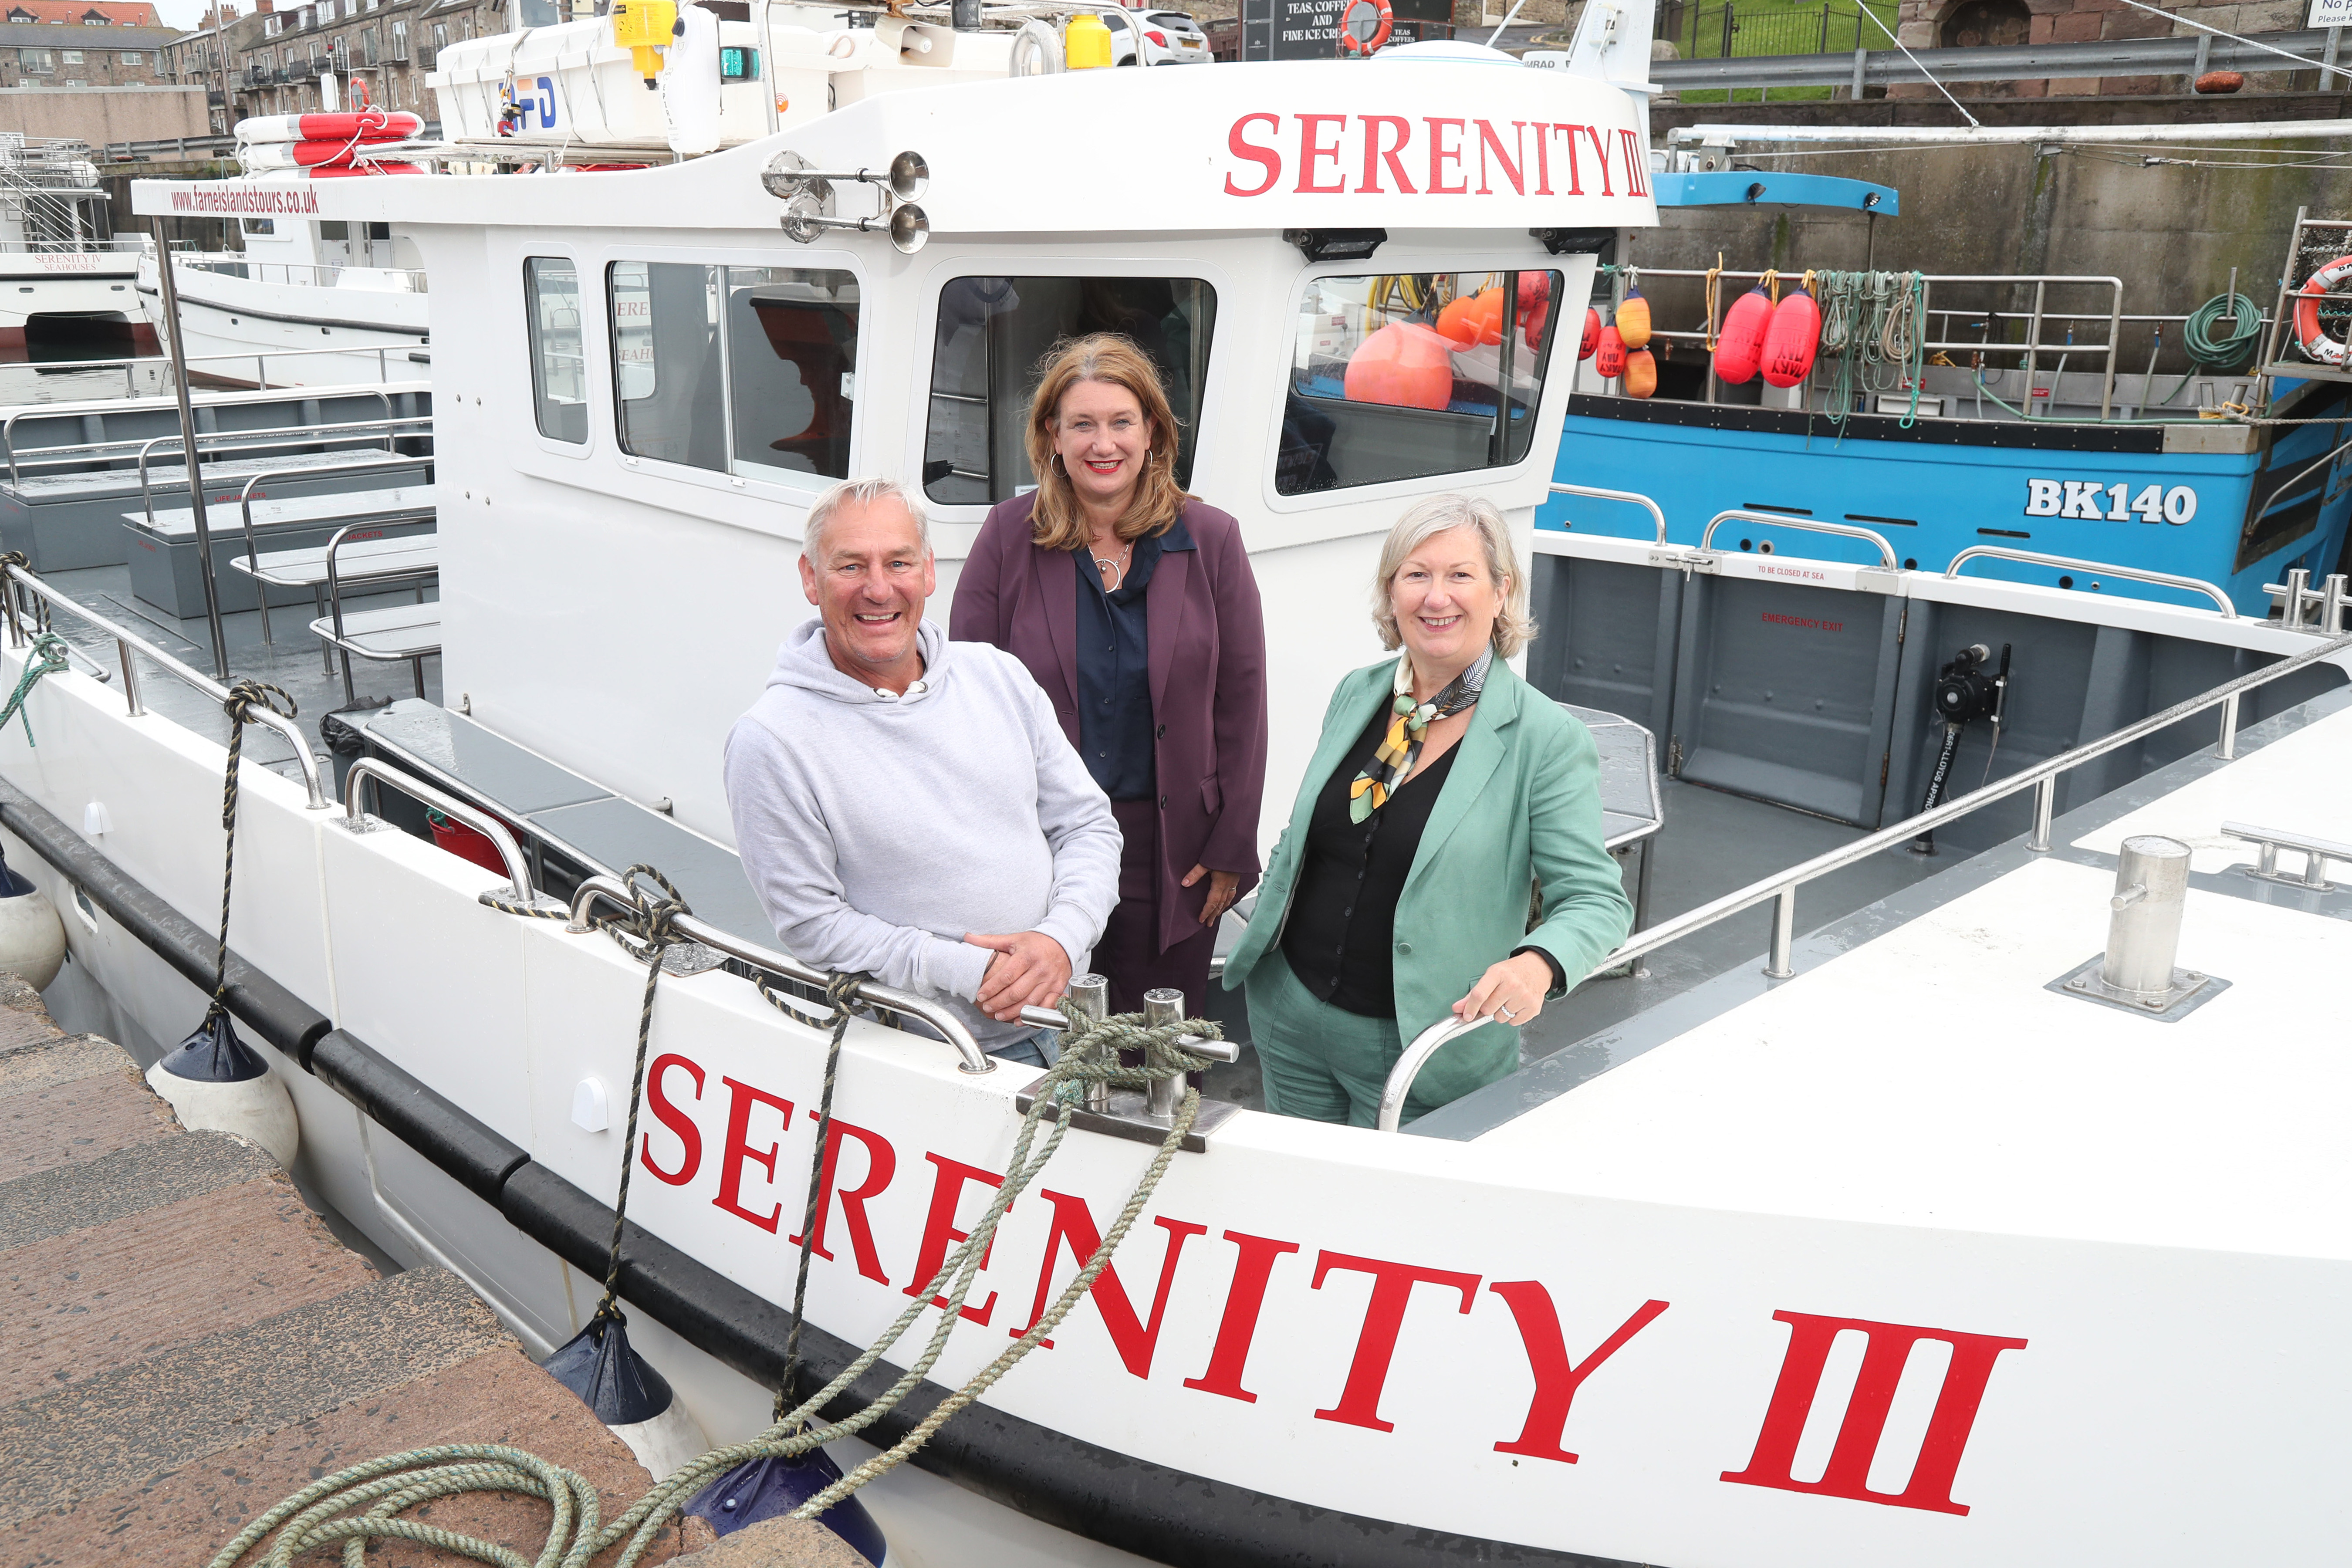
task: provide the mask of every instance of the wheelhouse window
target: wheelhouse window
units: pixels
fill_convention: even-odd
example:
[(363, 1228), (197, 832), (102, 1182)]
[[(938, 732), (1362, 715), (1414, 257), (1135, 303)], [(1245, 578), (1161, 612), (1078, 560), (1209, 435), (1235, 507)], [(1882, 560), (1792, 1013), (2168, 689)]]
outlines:
[(1116, 278), (963, 277), (950, 279), (940, 291), (922, 475), (926, 496), (943, 504), (991, 505), (1034, 486), (1023, 439), (1029, 403), (1055, 342), (1104, 331), (1126, 335), (1157, 365), (1176, 419), (1176, 478), (1189, 485), (1216, 310), (1215, 291), (1207, 282), (1194, 279)]
[(787, 471), (830, 479), (847, 478), (855, 400), (858, 291), (854, 275), (842, 271), (782, 268), (730, 268), (673, 263), (616, 262), (608, 273), (619, 441), (632, 454), (723, 472)]
[(1507, 466), (1523, 458), (1530, 447), (1543, 377), (1556, 329), (1561, 274), (1552, 271), (1412, 274), (1318, 279), (1308, 282), (1301, 309), (1276, 466), (1276, 491), (1287, 496)]
[(537, 427), (545, 437), (584, 445), (588, 433), (578, 278), (574, 263), (562, 258), (530, 258), (525, 262), (526, 320), (528, 323)]
[(848, 478), (860, 296), (855, 276), (845, 271), (779, 268), (730, 268), (727, 270), (726, 355), (731, 451), (735, 466), (789, 470), (833, 479)]

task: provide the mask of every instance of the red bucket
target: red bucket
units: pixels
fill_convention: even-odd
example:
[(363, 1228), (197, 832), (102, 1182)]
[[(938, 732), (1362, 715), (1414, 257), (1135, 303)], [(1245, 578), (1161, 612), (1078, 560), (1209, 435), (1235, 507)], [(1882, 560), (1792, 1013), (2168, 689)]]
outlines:
[(496, 846), (488, 837), (428, 807), (427, 816), (433, 840), (437, 847), (499, 875), (506, 876), (507, 867)]

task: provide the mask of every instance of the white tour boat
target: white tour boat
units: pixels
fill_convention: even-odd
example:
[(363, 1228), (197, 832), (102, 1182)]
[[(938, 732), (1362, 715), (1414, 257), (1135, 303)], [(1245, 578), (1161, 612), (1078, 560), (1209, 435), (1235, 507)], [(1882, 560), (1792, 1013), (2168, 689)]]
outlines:
[(28, 351), (47, 337), (85, 340), (94, 333), (117, 332), (133, 351), (152, 352), (153, 339), (133, 289), (134, 273), (147, 245), (142, 237), (106, 238), (102, 205), (107, 200), (86, 142), (42, 139), (0, 132), (0, 351)]
[[(2338, 1105), (2352, 1081), (2324, 977), (2352, 956), (2344, 584), (2284, 584), (2282, 619), (2241, 618), (2221, 591), (2082, 562), (2072, 590), (1905, 569), (1868, 530), (1790, 517), (1727, 520), (1770, 550), (1540, 531), (1574, 360), (1557, 327), (1454, 355), (1419, 403), (1331, 395), (1322, 372), (1435, 300), (1541, 275), (1551, 300), (1587, 299), (1600, 238), (1654, 220), (1642, 103), (1650, 7), (1594, 3), (1566, 69), (1531, 70), (1472, 51), (1202, 71), (1047, 73), (1051, 39), (886, 16), (858, 29), (716, 20), (718, 126), (666, 100), (706, 26), (612, 15), (489, 42), (534, 63), (441, 80), (448, 161), (495, 155), (544, 173), (325, 181), (299, 193), (303, 214), (413, 243), (446, 318), (436, 370), (439, 599), (404, 622), (441, 650), (440, 698), (343, 716), (365, 757), (329, 772), (293, 722), (241, 779), (230, 1007), (299, 1113), (298, 1174), (396, 1261), (456, 1268), (541, 1352), (572, 1338), (594, 1307), (624, 1162), (635, 1162), (620, 1287), (635, 1341), (714, 1442), (759, 1432), (782, 1371), (828, 1034), (769, 1005), (751, 977), (798, 984), (729, 850), (719, 748), (803, 606), (793, 566), (806, 507), (837, 476), (898, 474), (930, 495), (945, 601), (985, 508), (1025, 482), (1016, 432), (1031, 365), (1066, 332), (1121, 326), (1155, 353), (1186, 421), (1188, 487), (1241, 518), (1269, 615), (1273, 837), (1337, 677), (1378, 657), (1364, 595), (1381, 535), (1416, 497), (1467, 489), (1504, 507), (1537, 566), (1532, 682), (1588, 711), (1611, 756), (1612, 837), (1703, 889), (1539, 1021), (1524, 1070), (1394, 1134), (1209, 1105), (1088, 1302), (864, 1498), (899, 1564), (1599, 1563), (1739, 1568), (2318, 1560), (2342, 1542), (2352, 1200)], [(70, 582), (7, 567), (12, 625), (38, 605), (118, 675), (50, 674), (0, 740), (0, 817), (12, 863), (65, 909), (76, 963), (50, 994), (61, 1018), (160, 1054), (203, 1010), (220, 887), (221, 683), (173, 660)], [(813, 1392), (908, 1307), (1000, 1185), (1034, 1070), (985, 1062), (935, 1006), (892, 996), (843, 1047), (797, 1391)], [(866, 1436), (887, 1446), (1022, 1335), (1111, 1226), (1167, 1127), (1122, 1109), (1087, 1112), (1004, 1220), (929, 1385)], [(623, 1147), (645, 968), (606, 935), (510, 911), (551, 893), (596, 916), (637, 861), (676, 879), (704, 951), (657, 983), (638, 1147)], [(141, 212), (291, 211), (284, 184), (140, 184)], [(488, 153), (488, 108), (541, 82), (565, 121)], [(491, 839), (499, 879), (418, 834), (424, 805)], [(1958, 778), (1958, 805), (1911, 816), (1931, 773)]]

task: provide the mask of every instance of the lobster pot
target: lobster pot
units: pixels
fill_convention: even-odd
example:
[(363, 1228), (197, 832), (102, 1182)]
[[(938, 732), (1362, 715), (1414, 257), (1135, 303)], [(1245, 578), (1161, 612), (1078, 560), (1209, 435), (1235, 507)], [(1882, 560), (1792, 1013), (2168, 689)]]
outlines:
[[(665, 68), (656, 88), (648, 88), (629, 50), (614, 44), (610, 17), (590, 17), (556, 26), (454, 43), (440, 52), (436, 71), (428, 77), (445, 134), (457, 138), (492, 138), (594, 146), (665, 147), (671, 142), (671, 116), (665, 110), (664, 95), (707, 91), (718, 105), (718, 144), (734, 146), (768, 134), (762, 84), (755, 78), (722, 82), (713, 71), (707, 79), (666, 83), (669, 70), (709, 66), (701, 57)], [(756, 30), (749, 22), (719, 22), (719, 47), (751, 52)], [(504, 114), (510, 101), (522, 111), (510, 122)]]

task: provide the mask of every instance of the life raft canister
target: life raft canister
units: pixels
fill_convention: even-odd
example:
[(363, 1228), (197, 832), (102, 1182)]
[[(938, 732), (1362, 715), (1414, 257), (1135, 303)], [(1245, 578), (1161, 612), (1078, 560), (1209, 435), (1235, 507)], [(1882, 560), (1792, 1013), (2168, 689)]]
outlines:
[(2321, 364), (2341, 368), (2347, 361), (2347, 343), (2329, 336), (2319, 320), (2319, 302), (2337, 282), (2352, 278), (2352, 256), (2343, 256), (2327, 262), (2310, 276), (2298, 295), (2294, 312), (2294, 326), (2297, 345), (2307, 358)]
[[(1342, 54), (1370, 55), (1382, 47), (1391, 36), (1394, 19), (1391, 0), (1349, 0), (1342, 9), (1337, 31), (1339, 48)], [(1368, 37), (1359, 38), (1351, 29), (1350, 22), (1364, 7), (1376, 11), (1378, 24)]]
[(1764, 382), (1776, 388), (1793, 387), (1805, 380), (1815, 362), (1822, 321), (1817, 304), (1808, 291), (1801, 286), (1783, 298), (1775, 308), (1764, 341), (1761, 365)]

